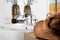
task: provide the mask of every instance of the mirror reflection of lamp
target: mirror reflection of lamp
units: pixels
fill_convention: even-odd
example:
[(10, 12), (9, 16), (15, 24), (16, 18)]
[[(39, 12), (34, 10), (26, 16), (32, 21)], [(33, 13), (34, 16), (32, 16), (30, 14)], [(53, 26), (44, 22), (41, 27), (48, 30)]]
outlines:
[(19, 7), (17, 4), (13, 4), (12, 9), (12, 23), (16, 23), (17, 22), (17, 18), (20, 16)]
[(31, 15), (31, 6), (29, 5), (32, 5), (34, 0), (27, 0), (27, 4), (25, 4), (25, 3), (24, 1), (25, 6), (24, 7), (24, 13), (25, 17), (29, 17), (27, 16)]
[(31, 9), (30, 5), (25, 5), (24, 9), (25, 17), (28, 17), (28, 15), (31, 15)]
[[(26, 19), (29, 15), (31, 19), (30, 21), (31, 23), (30, 24), (32, 25), (32, 17), (31, 6), (29, 5), (32, 5), (34, 1), (35, 0), (27, 0), (27, 5), (24, 0), (23, 0), (25, 5), (24, 8), (24, 15)], [(29, 22), (27, 21), (26, 21), (27, 23)]]
[(17, 0), (7, 0), (7, 2), (11, 2), (13, 4), (12, 7), (12, 18), (11, 22), (13, 23), (17, 23), (17, 19), (20, 15), (20, 9), (18, 3), (17, 5)]
[(17, 0), (14, 0), (14, 4), (12, 6), (12, 23), (17, 23), (17, 19), (20, 15), (20, 9), (18, 3), (17, 5)]

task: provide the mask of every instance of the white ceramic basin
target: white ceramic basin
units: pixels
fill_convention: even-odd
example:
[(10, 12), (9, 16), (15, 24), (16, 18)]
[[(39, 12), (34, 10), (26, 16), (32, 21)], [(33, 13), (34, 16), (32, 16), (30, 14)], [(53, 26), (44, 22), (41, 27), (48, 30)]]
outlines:
[(25, 24), (12, 24), (10, 25), (5, 25), (1, 27), (0, 28), (0, 40), (24, 40), (24, 36), (25, 28)]
[(9, 30), (20, 31), (25, 31), (26, 29), (26, 25), (23, 23), (17, 24), (19, 23), (16, 24), (6, 25), (5, 24), (3, 28)]

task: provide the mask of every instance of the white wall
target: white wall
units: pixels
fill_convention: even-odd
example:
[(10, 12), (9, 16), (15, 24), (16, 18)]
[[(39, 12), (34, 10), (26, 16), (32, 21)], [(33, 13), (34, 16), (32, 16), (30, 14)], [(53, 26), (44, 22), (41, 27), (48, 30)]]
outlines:
[(11, 15), (11, 6), (12, 4), (11, 3), (7, 3), (6, 0), (0, 0), (0, 23), (3, 23), (7, 21), (10, 21)]
[[(39, 19), (40, 20), (45, 18), (48, 12), (48, 0), (38, 0), (37, 2), (32, 5), (31, 6), (32, 10), (32, 14), (35, 15), (36, 15), (37, 19)], [(11, 9), (12, 5), (9, 1), (9, 3), (6, 2), (6, 0), (0, 0), (0, 23), (4, 23), (8, 21), (10, 21), (11, 17)], [(21, 14), (24, 14), (23, 9), (24, 9), (24, 5), (23, 0), (18, 0), (18, 4), (20, 7), (21, 12), (20, 10)]]
[(32, 6), (32, 13), (37, 16), (38, 19), (40, 20), (45, 18), (48, 12), (48, 0), (40, 0), (38, 1), (34, 4)]

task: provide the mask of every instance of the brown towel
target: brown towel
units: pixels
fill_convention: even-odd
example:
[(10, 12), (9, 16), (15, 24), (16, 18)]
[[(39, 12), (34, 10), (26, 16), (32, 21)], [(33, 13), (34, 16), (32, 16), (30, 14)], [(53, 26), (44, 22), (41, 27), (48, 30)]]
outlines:
[(36, 23), (34, 30), (34, 32), (36, 36), (37, 37), (44, 38), (50, 40), (60, 40), (60, 13), (56, 13), (58, 14), (50, 14), (43, 22), (43, 20)]

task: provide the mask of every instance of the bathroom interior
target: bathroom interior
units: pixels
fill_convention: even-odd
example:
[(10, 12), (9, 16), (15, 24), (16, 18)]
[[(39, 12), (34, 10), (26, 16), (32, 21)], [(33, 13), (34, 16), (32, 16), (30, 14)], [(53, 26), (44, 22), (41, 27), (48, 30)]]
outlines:
[(47, 16), (49, 16), (51, 12), (52, 14), (55, 13), (60, 13), (60, 2), (59, 4), (60, 0), (0, 0), (0, 40), (40, 40), (38, 39), (37, 39), (34, 33), (34, 28), (37, 22), (39, 22), (41, 20), (45, 20)]

